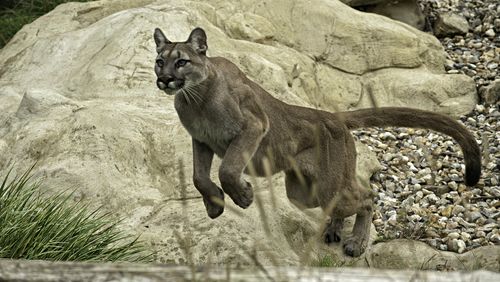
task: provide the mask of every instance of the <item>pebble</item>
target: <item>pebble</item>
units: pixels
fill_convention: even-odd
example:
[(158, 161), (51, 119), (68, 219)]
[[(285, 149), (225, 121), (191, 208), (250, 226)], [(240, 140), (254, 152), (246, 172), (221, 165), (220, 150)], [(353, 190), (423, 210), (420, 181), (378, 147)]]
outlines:
[(495, 36), (495, 34), (494, 30), (490, 28), (491, 29), (488, 29), (485, 33), (486, 36), (493, 37)]
[(483, 216), (481, 214), (479, 211), (473, 211), (471, 212), (466, 212), (465, 215), (465, 219), (469, 222), (474, 222)]
[(453, 232), (449, 233), (447, 237), (451, 240), (458, 239), (460, 238), (460, 234), (457, 232)]
[(465, 210), (465, 208), (464, 207), (460, 205), (457, 205), (453, 207), (452, 212), (453, 215), (456, 216), (464, 212)]
[(460, 239), (454, 239), (448, 242), (450, 243), (447, 246), (448, 250), (453, 251), (459, 253), (463, 253), (466, 249), (466, 245), (464, 241)]

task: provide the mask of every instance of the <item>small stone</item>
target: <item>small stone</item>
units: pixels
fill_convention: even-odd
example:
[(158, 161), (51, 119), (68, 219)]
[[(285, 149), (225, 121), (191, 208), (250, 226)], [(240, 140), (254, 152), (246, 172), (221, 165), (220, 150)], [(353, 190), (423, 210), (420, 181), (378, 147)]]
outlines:
[(410, 221), (415, 222), (417, 222), (421, 220), (423, 218), (417, 214), (415, 214), (410, 216), (409, 217)]
[(441, 215), (448, 217), (450, 217), (452, 213), (453, 208), (454, 207), (450, 205), (450, 206), (445, 207), (441, 212)]
[(482, 231), (486, 231), (487, 232), (492, 230), (493, 228), (498, 227), (498, 224), (496, 223), (491, 223), (487, 224), (478, 228), (478, 230)]
[(495, 34), (494, 30), (490, 28), (490, 29), (487, 30), (484, 34), (489, 37), (494, 37), (495, 35)]
[(478, 220), (478, 219), (482, 217), (481, 213), (478, 211), (473, 211), (471, 212), (466, 212), (465, 215), (465, 219), (469, 222), (474, 222)]
[(426, 196), (425, 195), (425, 199), (426, 199), (428, 203), (433, 204), (434, 204), (440, 199), (434, 194), (430, 194)]
[[(459, 254), (463, 253), (466, 249), (466, 245), (464, 241), (459, 239), (453, 240), (455, 242), (451, 243), (454, 245), (454, 249), (456, 249), (456, 253), (457, 251)], [(456, 248), (455, 246), (456, 244)]]
[(381, 138), (383, 140), (392, 140), (392, 141), (396, 140), (396, 138), (392, 133), (388, 132), (385, 132), (381, 134), (380, 133), (379, 138)]
[(385, 162), (389, 162), (390, 161), (396, 157), (396, 156), (397, 155), (388, 153), (383, 155), (383, 159)]
[(460, 238), (465, 242), (469, 242), (471, 238), (471, 235), (469, 233), (465, 232), (461, 232), (460, 234)]
[(389, 181), (385, 181), (385, 186), (386, 190), (393, 192), (395, 190), (396, 186), (397, 185), (393, 182)]
[(416, 195), (415, 199), (415, 202), (419, 202), (423, 197), (424, 196), (422, 191), (417, 191), (415, 197)]
[(409, 170), (413, 172), (418, 172), (419, 170), (412, 164), (414, 163), (408, 162), (407, 164), (409, 168)]
[(475, 43), (471, 46), (476, 49), (477, 49), (481, 48), (483, 44), (480, 42), (476, 42), (478, 43)]
[(448, 182), (447, 186), (452, 190), (456, 191), (458, 188), (458, 184), (454, 181), (450, 181), (452, 182)]
[(455, 229), (459, 227), (459, 224), (458, 223), (453, 221), (450, 221), (446, 223), (446, 229), (451, 230)]
[(480, 104), (479, 104), (475, 106), (475, 110), (479, 113), (484, 113), (485, 109), (485, 106)]
[(420, 182), (417, 178), (413, 177), (412, 176), (409, 180), (409, 183), (415, 185), (415, 184), (419, 184)]
[(487, 64), (487, 68), (491, 70), (494, 70), (498, 68), (498, 64), (493, 62), (491, 62)]
[(462, 177), (461, 177), (457, 174), (454, 173), (450, 175), (450, 178), (452, 181), (459, 182), (462, 180)]
[(388, 220), (388, 224), (393, 225), (391, 226), (396, 226), (397, 224), (397, 214), (393, 214), (393, 216), (392, 214)]
[(418, 183), (413, 185), (413, 190), (415, 191), (419, 191), (423, 188), (421, 188), (422, 186)]
[(486, 239), (484, 238), (477, 238), (472, 240), (472, 244), (474, 244), (478, 246), (479, 246), (483, 245), (486, 241)]
[(452, 232), (448, 234), (447, 237), (448, 238), (451, 240), (460, 238), (460, 234), (457, 232)]
[(456, 216), (465, 211), (465, 208), (464, 207), (460, 205), (457, 205), (453, 207), (452, 212), (453, 215)]
[(487, 235), (486, 234), (484, 231), (478, 230), (478, 232), (477, 230), (475, 234), (474, 234), (476, 238), (483, 238)]
[(440, 236), (434, 229), (430, 228), (425, 231), (425, 235), (426, 237), (435, 238), (440, 238)]
[[(476, 226), (475, 224), (471, 223), (470, 223), (466, 221), (462, 218), (458, 217), (459, 218), (456, 218), (457, 223), (458, 223), (463, 226), (467, 228), (475, 228)], [(482, 230), (481, 228), (480, 230)]]
[(499, 244), (500, 242), (500, 234), (496, 233), (497, 234), (494, 234), (489, 237), (489, 241), (495, 244)]

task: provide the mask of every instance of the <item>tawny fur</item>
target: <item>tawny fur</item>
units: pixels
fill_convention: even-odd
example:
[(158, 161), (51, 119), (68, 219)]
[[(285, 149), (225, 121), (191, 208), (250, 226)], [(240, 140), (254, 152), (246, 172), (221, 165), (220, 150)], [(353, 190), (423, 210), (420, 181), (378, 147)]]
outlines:
[[(175, 106), (180, 120), (192, 137), (193, 151), (193, 183), (202, 195), (209, 217), (216, 218), (224, 212), (223, 202), (225, 193), (240, 207), (246, 208), (253, 202), (253, 192), (250, 184), (242, 177), (251, 162), (258, 176), (265, 176), (266, 172), (263, 159), (270, 161), (272, 174), (284, 171), (286, 176), (286, 192), (289, 199), (295, 204), (303, 208), (321, 207), (330, 214), (331, 220), (324, 231), (324, 239), (327, 243), (340, 241), (340, 233), (344, 218), (356, 214), (352, 235), (343, 241), (344, 251), (350, 256), (360, 256), (364, 251), (368, 240), (373, 207), (372, 192), (358, 183), (355, 176), (356, 152), (353, 139), (349, 130), (362, 127), (398, 126), (428, 128), (450, 135), (459, 143), (463, 151), (466, 165), (466, 183), (471, 186), (478, 182), (480, 174), (480, 151), (475, 139), (461, 124), (446, 116), (431, 112), (407, 108), (383, 108), (334, 113), (309, 108), (290, 105), (276, 99), (257, 84), (249, 79), (236, 65), (223, 58), (206, 56), (207, 40), (205, 32), (199, 28), (195, 28), (186, 42), (171, 43), (160, 30), (156, 29), (154, 35), (158, 55), (155, 69), (158, 87), (170, 95), (175, 95)], [(209, 178), (214, 153), (222, 159), (218, 174), (222, 189)]]

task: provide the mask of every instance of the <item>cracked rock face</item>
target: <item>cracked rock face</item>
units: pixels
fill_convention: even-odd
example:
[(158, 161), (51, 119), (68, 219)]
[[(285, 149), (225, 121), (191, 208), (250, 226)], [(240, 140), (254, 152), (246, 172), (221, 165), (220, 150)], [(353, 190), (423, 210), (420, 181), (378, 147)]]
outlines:
[[(457, 116), (471, 110), (477, 100), (473, 80), (463, 75), (447, 75), (444, 71), (444, 52), (434, 37), (388, 19), (356, 11), (336, 1), (314, 0), (307, 4), (290, 5), (287, 0), (260, 2), (247, 0), (233, 1), (164, 1), (106, 0), (93, 2), (64, 4), (22, 29), (0, 53), (0, 171), (6, 171), (13, 163), (19, 171), (38, 161), (36, 173), (45, 177), (45, 189), (76, 189), (75, 200), (82, 199), (125, 219), (123, 229), (139, 233), (158, 250), (158, 262), (186, 262), (181, 248), (189, 246), (195, 263), (219, 263), (252, 264), (244, 249), (256, 248), (261, 261), (283, 264), (299, 264), (305, 243), (312, 240), (319, 227), (320, 210), (303, 213), (287, 201), (281, 176), (275, 176), (272, 187), (277, 200), (273, 203), (266, 181), (258, 182), (256, 195), (263, 203), (271, 236), (264, 231), (260, 214), (255, 204), (239, 215), (228, 208), (220, 218), (211, 221), (206, 215), (202, 201), (191, 182), (191, 151), (190, 138), (179, 122), (173, 106), (173, 100), (156, 89), (153, 69), (155, 50), (152, 34), (155, 27), (161, 27), (171, 41), (184, 41), (193, 27), (200, 26), (207, 31), (210, 56), (224, 56), (235, 63), (254, 80), (278, 98), (289, 103), (331, 110), (347, 110), (370, 106), (370, 100), (365, 90), (370, 85), (380, 106), (394, 105), (428, 109)], [(371, 155), (359, 146), (359, 173), (366, 182), (378, 165)], [(179, 159), (184, 163), (187, 187), (186, 205), (182, 205)]]

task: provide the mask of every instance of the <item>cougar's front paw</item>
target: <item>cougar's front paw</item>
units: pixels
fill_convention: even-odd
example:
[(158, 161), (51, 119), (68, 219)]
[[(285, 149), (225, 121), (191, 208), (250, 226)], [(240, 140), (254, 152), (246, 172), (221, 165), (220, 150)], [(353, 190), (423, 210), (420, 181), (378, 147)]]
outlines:
[(253, 201), (253, 192), (252, 187), (250, 183), (243, 180), (242, 179), (238, 185), (229, 185), (222, 183), (223, 188), (225, 193), (228, 194), (235, 204), (244, 209), (249, 207)]
[(358, 257), (362, 254), (363, 254), (366, 248), (366, 244), (360, 239), (355, 236), (353, 236), (347, 239), (346, 239), (343, 246), (344, 252), (346, 254), (353, 257)]
[(213, 219), (217, 218), (219, 216), (223, 213), (224, 209), (224, 194), (222, 190), (218, 188), (218, 195), (211, 197), (215, 197), (221, 200), (216, 202), (206, 197), (203, 197), (203, 201), (205, 205), (207, 212), (208, 216)]

